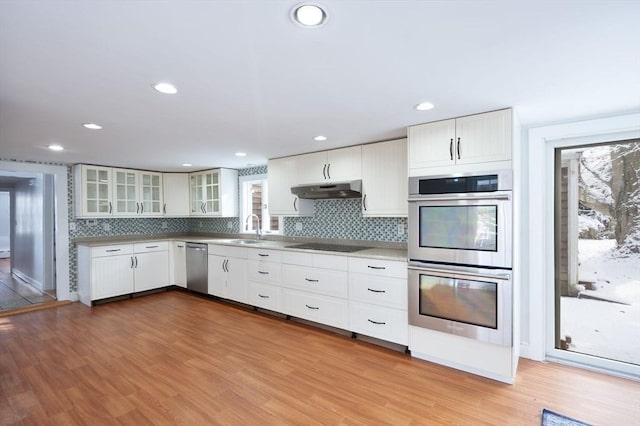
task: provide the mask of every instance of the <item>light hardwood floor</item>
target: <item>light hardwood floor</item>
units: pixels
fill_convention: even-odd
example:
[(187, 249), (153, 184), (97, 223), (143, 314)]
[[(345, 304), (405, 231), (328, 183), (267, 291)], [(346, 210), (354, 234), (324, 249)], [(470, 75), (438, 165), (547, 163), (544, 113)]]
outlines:
[(0, 318), (0, 425), (13, 424), (184, 424), (188, 425), (217, 424), (259, 425), (280, 424), (396, 424), (539, 425), (542, 407), (597, 425), (640, 425), (640, 383), (549, 363), (521, 361), (516, 384), (512, 386), (415, 359), (398, 352), (298, 323), (176, 291), (171, 291), (89, 308), (78, 303), (40, 311)]

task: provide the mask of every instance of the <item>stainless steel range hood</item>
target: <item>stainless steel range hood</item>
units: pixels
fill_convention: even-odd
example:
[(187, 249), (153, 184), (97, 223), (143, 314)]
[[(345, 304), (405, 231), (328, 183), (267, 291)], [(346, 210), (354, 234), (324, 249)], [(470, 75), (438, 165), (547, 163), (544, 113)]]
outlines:
[(333, 199), (356, 198), (362, 198), (362, 180), (354, 180), (352, 181), (327, 184), (317, 184), (296, 186), (291, 188), (291, 193), (302, 199)]

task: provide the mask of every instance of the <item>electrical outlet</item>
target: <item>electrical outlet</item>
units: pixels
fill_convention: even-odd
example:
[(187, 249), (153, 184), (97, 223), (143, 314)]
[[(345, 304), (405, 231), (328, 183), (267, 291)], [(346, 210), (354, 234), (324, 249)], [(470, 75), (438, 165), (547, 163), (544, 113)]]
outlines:
[(233, 225), (234, 224), (230, 221), (227, 222), (227, 227), (228, 229), (232, 229)]
[(107, 232), (109, 232), (111, 229), (111, 227), (109, 223), (103, 223), (103, 230)]
[(95, 219), (86, 219), (85, 222), (87, 226), (96, 226), (97, 224), (97, 220)]
[(199, 223), (199, 227), (202, 228), (203, 227), (203, 223), (201, 220)]
[(397, 229), (397, 233), (399, 236), (403, 236), (405, 233), (405, 228), (403, 224), (398, 224)]
[(168, 223), (165, 221), (163, 221), (161, 225), (162, 229), (166, 229), (168, 227)]
[(76, 229), (76, 222), (69, 222), (69, 231), (76, 231), (77, 227)]
[(295, 225), (295, 230), (297, 231), (301, 231), (303, 228), (303, 226), (301, 222), (296, 222)]

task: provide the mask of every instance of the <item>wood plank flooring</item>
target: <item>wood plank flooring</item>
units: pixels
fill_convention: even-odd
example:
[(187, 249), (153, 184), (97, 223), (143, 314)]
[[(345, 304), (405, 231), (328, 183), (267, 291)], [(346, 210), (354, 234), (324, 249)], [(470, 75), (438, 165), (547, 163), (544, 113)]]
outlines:
[(391, 424), (539, 425), (542, 407), (597, 425), (640, 425), (640, 383), (559, 365), (522, 360), (516, 384), (512, 386), (415, 359), (401, 353), (295, 322), (173, 290), (89, 308), (78, 303), (51, 309), (0, 318), (0, 424), (92, 424), (278, 425)]

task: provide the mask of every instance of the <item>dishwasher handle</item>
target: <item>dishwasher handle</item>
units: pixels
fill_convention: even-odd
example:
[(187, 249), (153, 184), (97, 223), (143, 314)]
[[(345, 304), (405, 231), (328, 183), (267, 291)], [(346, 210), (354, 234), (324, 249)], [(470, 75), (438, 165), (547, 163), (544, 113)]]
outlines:
[(198, 251), (207, 251), (207, 245), (199, 244), (193, 244), (187, 243), (186, 245), (187, 249)]

